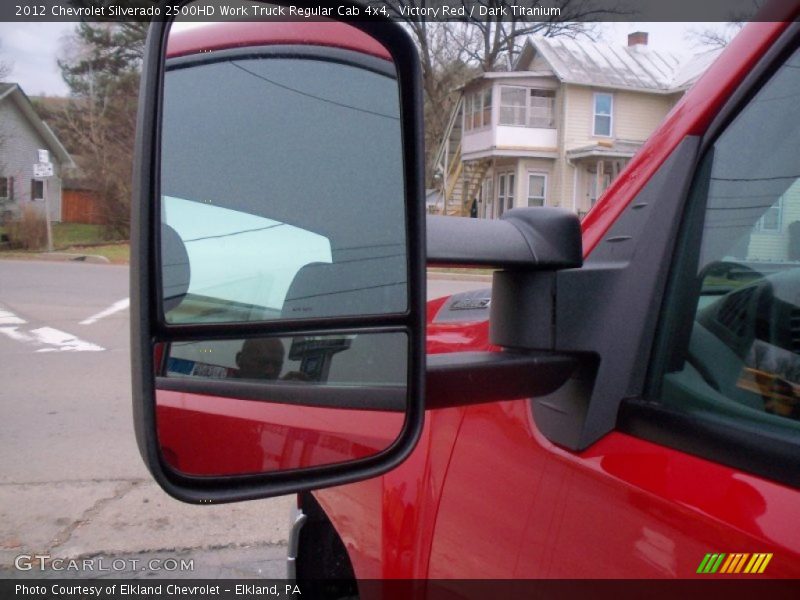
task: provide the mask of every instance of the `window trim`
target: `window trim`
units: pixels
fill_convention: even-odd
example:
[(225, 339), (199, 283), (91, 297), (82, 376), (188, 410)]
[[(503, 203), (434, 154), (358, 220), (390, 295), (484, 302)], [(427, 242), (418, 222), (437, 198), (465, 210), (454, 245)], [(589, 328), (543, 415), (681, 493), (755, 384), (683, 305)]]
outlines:
[[(526, 198), (528, 207), (540, 207), (547, 206), (548, 178), (547, 173), (533, 170), (527, 170), (528, 180), (527, 198)], [(541, 177), (544, 179), (543, 194), (541, 198), (542, 202), (541, 204), (531, 205), (531, 192), (530, 179), (532, 176)]]
[[(769, 207), (765, 212), (758, 220), (754, 226), (753, 232), (768, 235), (782, 235), (784, 222), (783, 215), (783, 201), (784, 195), (781, 195), (778, 199), (775, 205)], [(766, 228), (764, 219), (768, 211), (777, 209), (777, 227), (773, 228)]]
[[(556, 102), (555, 100), (556, 90), (548, 88), (501, 84), (498, 87), (499, 91), (498, 108), (498, 126), (509, 127), (519, 127), (529, 129), (556, 129)], [(504, 105), (502, 102), (502, 89), (509, 89), (524, 90), (525, 94), (524, 105), (524, 123), (502, 123), (502, 109), (506, 108), (519, 109), (519, 105)], [(550, 119), (553, 126), (544, 127), (534, 126), (530, 125), (533, 105), (531, 104), (532, 92), (543, 92), (552, 94), (552, 99)]]
[[(492, 112), (493, 86), (488, 86), (465, 94), (462, 112), (463, 129), (470, 132), (491, 127), (492, 123)], [(480, 118), (480, 125), (475, 126), (475, 120), (476, 116)], [(485, 103), (487, 92), (489, 96), (489, 102), (488, 107)], [(488, 121), (486, 113), (487, 109), (489, 110)]]
[[(614, 94), (610, 92), (594, 92), (592, 100), (592, 135), (595, 137), (600, 137), (609, 138), (613, 137), (614, 127), (614, 120), (613, 116), (614, 112)], [(610, 100), (610, 108), (608, 114), (598, 112), (597, 107), (598, 98), (602, 96), (608, 96)], [(608, 117), (609, 121), (608, 134), (598, 133), (597, 128), (597, 116)]]

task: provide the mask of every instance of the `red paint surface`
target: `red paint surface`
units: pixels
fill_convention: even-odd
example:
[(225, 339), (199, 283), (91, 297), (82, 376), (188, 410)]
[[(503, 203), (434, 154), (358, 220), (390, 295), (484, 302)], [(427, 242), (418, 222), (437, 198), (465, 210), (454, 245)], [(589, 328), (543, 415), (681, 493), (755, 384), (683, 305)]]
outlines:
[[(611, 433), (583, 453), (572, 453), (554, 446), (537, 432), (527, 401), (512, 401), (427, 412), (425, 433), (410, 459), (379, 479), (321, 491), (316, 494), (346, 544), (358, 578), (696, 577), (697, 568), (707, 552), (774, 552), (768, 576), (800, 577), (800, 494), (798, 490), (620, 433)], [(583, 223), (585, 256), (589, 254), (623, 210), (684, 137), (703, 134), (726, 99), (785, 27), (785, 23), (751, 23), (669, 115), (662, 129), (652, 137)], [(492, 349), (488, 342), (488, 323), (431, 323), (444, 299), (428, 303), (428, 353)]]
[(240, 47), (272, 45), (307, 45), (332, 47), (355, 51), (385, 59), (391, 61), (390, 53), (370, 36), (349, 24), (332, 21), (306, 21), (302, 22), (243, 22), (215, 23), (176, 32), (169, 36), (167, 48), (167, 57), (172, 58), (187, 55)]
[(404, 419), (403, 413), (320, 408), (209, 396), (161, 390), (157, 390), (157, 423), (159, 444), (168, 463), (182, 473), (194, 475), (227, 475), (270, 472), (339, 463), (372, 456), (387, 448), (399, 435)]
[[(800, 577), (800, 494), (798, 490), (620, 433), (612, 433), (580, 454), (554, 447), (536, 430), (527, 401), (508, 401), (470, 407), (428, 411), (421, 441), (408, 460), (382, 477), (315, 493), (343, 540), (359, 578), (692, 577), (706, 552), (774, 552), (767, 575)], [(662, 128), (645, 145), (583, 222), (585, 255), (589, 254), (655, 171), (686, 135), (702, 135), (723, 103), (784, 28), (785, 23), (751, 23), (669, 115)], [(287, 24), (229, 24), (204, 40), (199, 32), (176, 35), (170, 42), (170, 56), (213, 49), (267, 43), (315, 43), (386, 56), (364, 42), (354, 42), (345, 31), (280, 30)], [(487, 323), (430, 324), (443, 299), (428, 304), (428, 351), (432, 353), (490, 349)], [(789, 20), (798, 13), (794, 4), (782, 15)]]

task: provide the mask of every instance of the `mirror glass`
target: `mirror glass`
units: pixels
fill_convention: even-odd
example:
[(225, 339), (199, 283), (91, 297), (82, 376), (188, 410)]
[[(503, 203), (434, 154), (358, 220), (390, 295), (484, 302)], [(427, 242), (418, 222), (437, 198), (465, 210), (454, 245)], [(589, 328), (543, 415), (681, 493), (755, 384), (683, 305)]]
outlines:
[[(404, 313), (407, 309), (407, 245), (405, 225), (405, 200), (398, 86), (394, 67), (390, 61), (366, 53), (317, 45), (261, 45), (187, 54), (167, 60), (163, 106), (160, 189), (162, 306), (167, 324), (240, 322)], [(200, 36), (207, 30), (210, 44), (215, 41), (214, 24), (172, 34)], [(363, 33), (347, 24), (330, 24), (363, 37)], [(293, 23), (292, 27), (319, 27), (319, 23)]]
[(162, 348), (161, 373), (157, 380), (157, 418), (159, 441), (165, 460), (175, 469), (190, 475), (234, 475), (311, 467), (368, 457), (386, 449), (398, 437), (404, 421), (407, 373), (405, 361), (397, 359), (407, 354), (407, 339), (404, 333), (385, 333), (256, 338), (173, 343)]
[[(249, 324), (229, 334), (219, 326), (213, 335), (168, 331), (169, 342), (156, 343), (156, 426), (162, 457), (175, 471), (192, 476), (250, 475), (322, 466), (366, 458), (389, 448), (403, 430), (408, 402), (409, 338), (402, 326), (386, 326), (381, 317), (408, 313), (406, 207), (399, 91), (395, 67), (382, 47), (360, 30), (345, 23), (312, 21), (297, 23), (213, 23), (185, 29), (171, 27), (163, 88), (157, 241), (162, 317), (167, 325)], [(302, 320), (366, 316), (369, 332), (330, 323), (304, 325)], [(273, 333), (288, 320), (285, 334)]]

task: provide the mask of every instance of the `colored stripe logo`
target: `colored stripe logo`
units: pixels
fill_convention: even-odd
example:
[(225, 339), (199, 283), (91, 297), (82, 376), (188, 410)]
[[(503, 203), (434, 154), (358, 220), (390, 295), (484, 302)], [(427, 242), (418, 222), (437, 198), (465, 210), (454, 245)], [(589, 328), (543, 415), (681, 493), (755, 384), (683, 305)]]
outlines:
[(773, 553), (708, 553), (701, 562), (696, 572), (700, 574), (763, 574), (767, 566), (773, 557)]

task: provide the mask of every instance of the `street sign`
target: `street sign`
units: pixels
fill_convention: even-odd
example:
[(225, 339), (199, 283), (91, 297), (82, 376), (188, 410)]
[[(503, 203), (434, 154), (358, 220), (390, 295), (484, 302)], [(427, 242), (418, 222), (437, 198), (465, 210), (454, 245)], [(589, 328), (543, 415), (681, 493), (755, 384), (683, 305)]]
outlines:
[(49, 155), (49, 151), (45, 149), (37, 149), (37, 163), (50, 163)]
[(33, 176), (36, 178), (44, 178), (48, 177), (53, 176), (54, 172), (53, 168), (53, 164), (48, 162), (40, 162), (33, 165)]

